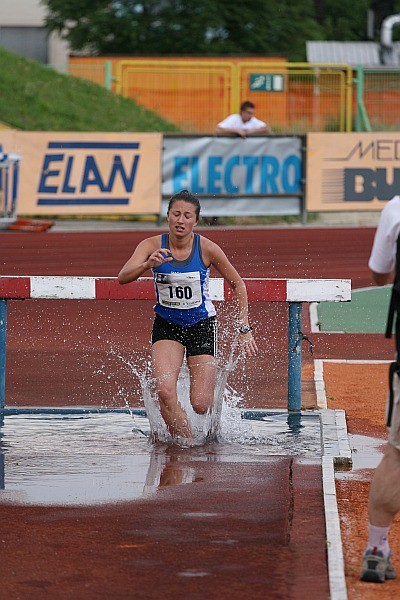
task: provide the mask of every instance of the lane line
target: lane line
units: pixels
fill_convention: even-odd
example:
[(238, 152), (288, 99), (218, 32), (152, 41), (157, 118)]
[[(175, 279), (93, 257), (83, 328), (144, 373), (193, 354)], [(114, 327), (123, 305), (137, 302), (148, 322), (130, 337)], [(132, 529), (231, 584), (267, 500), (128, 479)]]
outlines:
[(322, 472), (325, 515), (327, 544), (328, 566), (328, 571), (331, 600), (347, 600), (347, 591), (344, 567), (344, 562), (340, 526), (340, 522), (338, 510), (335, 483), (334, 462), (332, 457), (328, 456), (322, 456)]

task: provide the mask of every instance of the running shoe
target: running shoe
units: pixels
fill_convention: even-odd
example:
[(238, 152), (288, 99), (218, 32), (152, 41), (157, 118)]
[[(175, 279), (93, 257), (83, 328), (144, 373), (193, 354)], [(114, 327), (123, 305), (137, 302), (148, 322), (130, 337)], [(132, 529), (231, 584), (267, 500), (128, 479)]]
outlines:
[(396, 574), (390, 559), (390, 555), (386, 558), (381, 551), (377, 551), (374, 547), (374, 549), (366, 551), (363, 556), (362, 565), (362, 570), (360, 578), (362, 581), (380, 583), (384, 583), (386, 579), (392, 579), (396, 578)]

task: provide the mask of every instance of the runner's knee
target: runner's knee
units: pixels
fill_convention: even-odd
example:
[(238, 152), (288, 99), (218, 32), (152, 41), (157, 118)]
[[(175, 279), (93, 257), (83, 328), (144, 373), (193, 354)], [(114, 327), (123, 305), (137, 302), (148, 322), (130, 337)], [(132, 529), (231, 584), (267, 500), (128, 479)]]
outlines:
[(209, 409), (212, 404), (212, 398), (204, 396), (202, 397), (192, 398), (191, 401), (192, 406), (194, 411), (198, 414), (205, 414)]

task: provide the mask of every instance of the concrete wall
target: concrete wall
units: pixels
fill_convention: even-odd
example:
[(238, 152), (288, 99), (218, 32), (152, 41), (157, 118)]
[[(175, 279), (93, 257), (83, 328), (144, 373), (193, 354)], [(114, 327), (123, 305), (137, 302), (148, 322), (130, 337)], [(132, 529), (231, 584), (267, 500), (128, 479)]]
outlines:
[(0, 19), (0, 45), (11, 51), (55, 67), (63, 71), (66, 70), (69, 51), (68, 45), (56, 34), (48, 34), (44, 28), (46, 9), (39, 0), (1, 0)]
[(0, 26), (34, 26), (38, 27), (42, 26), (45, 16), (45, 7), (41, 4), (40, 0), (1, 0), (0, 21)]

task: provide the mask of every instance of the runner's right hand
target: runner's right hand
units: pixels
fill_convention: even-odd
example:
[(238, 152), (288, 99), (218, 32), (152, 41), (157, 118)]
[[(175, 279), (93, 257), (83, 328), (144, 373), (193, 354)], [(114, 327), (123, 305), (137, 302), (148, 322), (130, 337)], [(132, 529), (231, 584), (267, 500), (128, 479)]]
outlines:
[(149, 269), (155, 268), (166, 262), (171, 262), (173, 259), (172, 255), (169, 249), (164, 248), (160, 248), (155, 251), (151, 254), (147, 260), (147, 265)]

